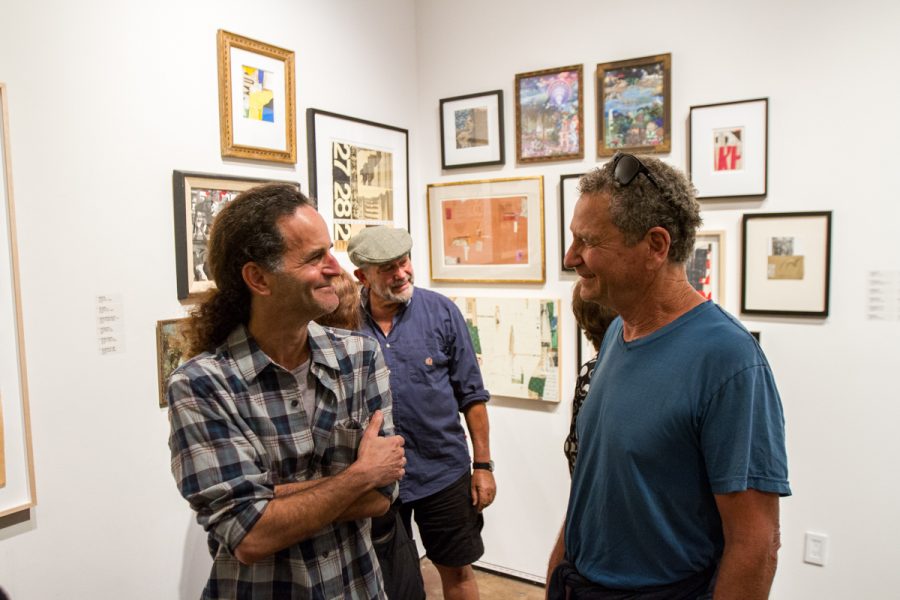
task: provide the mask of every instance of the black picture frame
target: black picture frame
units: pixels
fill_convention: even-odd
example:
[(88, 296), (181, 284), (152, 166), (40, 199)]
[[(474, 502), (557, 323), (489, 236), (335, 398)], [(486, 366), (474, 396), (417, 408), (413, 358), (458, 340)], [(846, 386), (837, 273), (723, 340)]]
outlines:
[[(442, 170), (447, 170), (460, 168), (505, 165), (504, 111), (502, 89), (441, 99), (439, 105)], [(460, 130), (455, 118), (450, 118), (459, 110), (482, 108), (486, 136), (485, 143), (474, 146), (460, 147), (458, 143), (453, 145), (453, 140), (459, 140)]]
[[(334, 253), (342, 267), (352, 272), (355, 268), (349, 260), (346, 250), (353, 233), (363, 227), (383, 224), (410, 229), (408, 129), (310, 107), (307, 111), (307, 145), (310, 193), (317, 202), (319, 212), (328, 224), (334, 245)], [(360, 164), (351, 157), (366, 156), (364, 166), (351, 173), (351, 166)], [(374, 174), (366, 174), (366, 166), (371, 162)], [(361, 180), (367, 182), (364, 197)], [(336, 174), (347, 180), (343, 181), (334, 179)], [(390, 186), (382, 185), (390, 177)], [(390, 157), (390, 163), (384, 162), (385, 157)]]
[[(574, 209), (575, 204), (578, 199), (577, 189), (573, 187), (585, 173), (579, 173), (577, 174), (566, 174), (560, 176), (559, 193), (559, 197), (560, 207), (559, 212), (560, 234), (560, 267), (563, 272), (574, 272), (574, 269), (565, 267), (564, 263), (565, 255), (573, 240), (569, 226)], [(568, 187), (572, 193), (570, 194), (565, 193)]]
[[(224, 201), (219, 203), (223, 206), (241, 191), (266, 183), (285, 183), (295, 186), (300, 190), (300, 182), (173, 170), (173, 192), (175, 256), (176, 266), (177, 296), (180, 301), (198, 296), (215, 286), (210, 274), (206, 272), (202, 262), (198, 260), (198, 255), (205, 254), (205, 246), (212, 221), (222, 207), (214, 206), (211, 198), (197, 200), (202, 192), (215, 191), (225, 194)], [(198, 213), (196, 203), (208, 201), (211, 206), (202, 208)], [(202, 244), (202, 248), (194, 247)]]
[(829, 315), (831, 235), (832, 211), (813, 211), (781, 213), (744, 213), (742, 220), (742, 266), (741, 313), (774, 316), (825, 318)]

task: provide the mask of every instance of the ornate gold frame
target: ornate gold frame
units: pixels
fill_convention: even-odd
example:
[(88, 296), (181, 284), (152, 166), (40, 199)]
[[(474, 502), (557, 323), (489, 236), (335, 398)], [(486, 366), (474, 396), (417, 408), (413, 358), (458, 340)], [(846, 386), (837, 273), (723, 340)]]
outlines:
[[(585, 154), (584, 117), (584, 107), (585, 103), (584, 88), (583, 65), (569, 65), (569, 66), (522, 73), (515, 75), (515, 108), (516, 130), (516, 159), (518, 163), (532, 163), (579, 159), (583, 159)], [(578, 108), (578, 132), (579, 148), (578, 152), (572, 152), (531, 157), (523, 157), (522, 142), (522, 115), (520, 90), (521, 80), (538, 76), (558, 74), (567, 71), (576, 71), (578, 75), (579, 101)]]
[[(156, 331), (157, 355), (157, 367), (159, 398), (159, 407), (163, 408), (168, 406), (165, 395), (166, 391), (166, 384), (168, 377), (172, 374), (173, 370), (167, 369), (164, 360), (165, 351), (170, 348), (183, 351), (178, 344), (171, 344), (169, 340), (181, 341), (181, 331), (177, 330), (179, 325), (187, 321), (187, 318), (157, 320)], [(170, 325), (176, 325), (176, 333), (170, 338), (163, 329)], [(184, 362), (184, 357), (181, 356), (180, 364)]]
[[(220, 140), (222, 156), (295, 164), (297, 159), (294, 63), (294, 52), (235, 34), (224, 30), (219, 30), (217, 34), (220, 126)], [(285, 120), (286, 152), (279, 149), (236, 144), (234, 140), (234, 115), (232, 109), (231, 48), (236, 48), (284, 62), (285, 110)]]

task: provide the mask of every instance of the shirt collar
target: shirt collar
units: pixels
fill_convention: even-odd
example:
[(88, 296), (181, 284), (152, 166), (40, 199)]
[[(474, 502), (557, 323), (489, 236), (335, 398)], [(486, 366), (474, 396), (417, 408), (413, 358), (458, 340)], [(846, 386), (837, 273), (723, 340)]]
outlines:
[[(235, 361), (244, 379), (249, 383), (255, 381), (266, 368), (270, 365), (280, 368), (266, 353), (262, 351), (250, 334), (246, 326), (242, 324), (236, 327), (229, 335), (226, 341), (226, 347)], [(308, 341), (310, 348), (310, 357), (311, 363), (315, 363), (334, 370), (339, 370), (338, 358), (325, 330), (315, 322), (309, 322), (308, 327)]]

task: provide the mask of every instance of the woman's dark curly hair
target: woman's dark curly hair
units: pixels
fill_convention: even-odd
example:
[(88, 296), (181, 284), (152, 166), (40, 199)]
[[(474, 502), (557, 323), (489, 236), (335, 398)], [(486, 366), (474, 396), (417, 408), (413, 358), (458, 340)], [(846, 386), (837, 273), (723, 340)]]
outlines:
[(217, 215), (212, 227), (209, 240), (208, 261), (216, 286), (192, 312), (183, 334), (187, 343), (186, 356), (192, 356), (206, 351), (213, 352), (237, 325), (249, 323), (251, 295), (243, 279), (242, 270), (245, 263), (254, 262), (268, 270), (274, 271), (280, 268), (284, 250), (284, 242), (278, 224), (279, 219), (294, 213), (299, 207), (308, 206), (315, 208), (315, 203), (290, 184), (265, 184), (242, 192)]

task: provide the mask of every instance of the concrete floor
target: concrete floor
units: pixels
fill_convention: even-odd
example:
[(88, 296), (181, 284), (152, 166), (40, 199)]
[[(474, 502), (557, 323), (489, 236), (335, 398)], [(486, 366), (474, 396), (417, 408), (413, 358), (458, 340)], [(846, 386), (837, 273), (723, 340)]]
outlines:
[[(481, 600), (544, 600), (545, 595), (544, 586), (501, 575), (480, 570), (476, 568), (475, 572), (478, 583)], [(443, 600), (443, 595), (439, 575), (436, 569), (427, 558), (422, 558), (422, 570), (427, 600)]]

